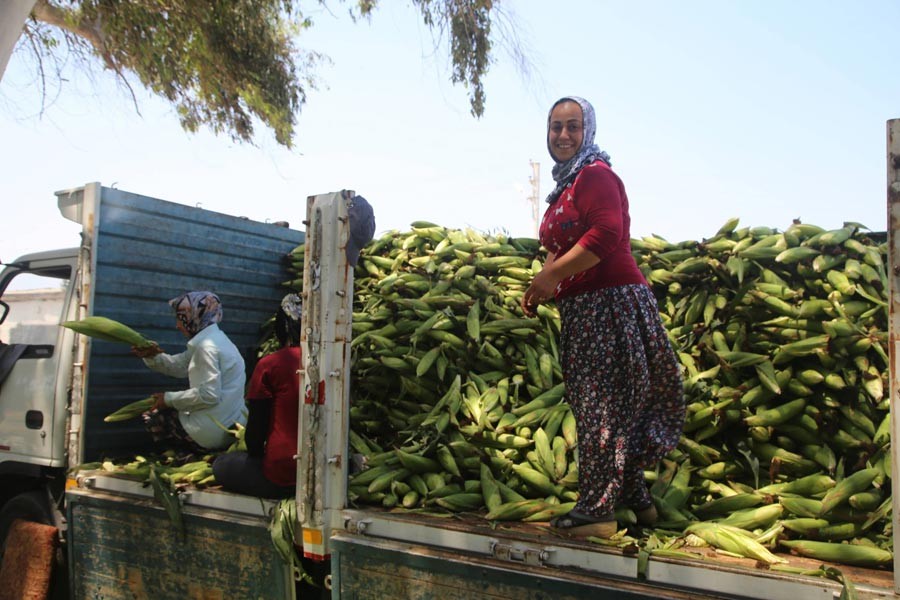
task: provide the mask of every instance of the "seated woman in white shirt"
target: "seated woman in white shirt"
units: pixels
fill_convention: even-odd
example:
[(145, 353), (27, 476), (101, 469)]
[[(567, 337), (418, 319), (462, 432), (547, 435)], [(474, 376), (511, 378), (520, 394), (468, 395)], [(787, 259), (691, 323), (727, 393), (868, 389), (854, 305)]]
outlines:
[(244, 390), (246, 378), (244, 361), (236, 347), (217, 325), (222, 319), (222, 304), (217, 295), (207, 291), (192, 291), (168, 301), (176, 313), (176, 328), (188, 339), (186, 351), (175, 355), (166, 354), (156, 345), (144, 349), (132, 348), (132, 352), (143, 359), (148, 368), (170, 376), (188, 379), (189, 387), (182, 391), (154, 393), (154, 406), (141, 416), (146, 427), (155, 441), (176, 449), (199, 453), (225, 448), (234, 438), (223, 428), (231, 428), (236, 423), (246, 424), (247, 412), (244, 400)]

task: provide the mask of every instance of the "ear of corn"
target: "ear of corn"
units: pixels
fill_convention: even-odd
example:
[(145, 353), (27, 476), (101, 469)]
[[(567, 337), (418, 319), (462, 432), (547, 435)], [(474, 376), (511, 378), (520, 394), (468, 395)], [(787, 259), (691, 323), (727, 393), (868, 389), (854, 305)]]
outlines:
[(423, 473), (436, 471), (440, 469), (439, 463), (433, 459), (398, 449), (395, 452), (400, 461), (401, 465), (411, 473)]
[(574, 502), (567, 502), (554, 505), (550, 504), (545, 508), (523, 518), (522, 519), (523, 522), (547, 522), (557, 517), (565, 515), (573, 509), (576, 503)]
[(780, 495), (791, 494), (808, 497), (823, 493), (827, 491), (835, 486), (835, 481), (829, 476), (821, 474), (814, 474), (782, 483), (777, 483), (762, 487), (758, 491), (759, 493), (778, 494)]
[(848, 501), (850, 497), (867, 489), (879, 472), (877, 468), (872, 468), (864, 469), (850, 475), (839, 482), (832, 488), (828, 491), (822, 501), (822, 506), (820, 512), (820, 516), (825, 515), (835, 507), (843, 503)]
[(784, 509), (782, 505), (778, 504), (771, 504), (766, 506), (751, 508), (747, 508), (733, 512), (728, 516), (717, 523), (737, 527), (751, 531), (755, 529), (763, 529), (772, 525), (775, 521), (781, 517)]
[(115, 320), (100, 316), (90, 316), (78, 321), (66, 321), (61, 325), (84, 335), (107, 341), (123, 343), (138, 347), (146, 347), (151, 346), (153, 342), (131, 328)]
[(546, 501), (537, 499), (531, 500), (526, 500), (507, 502), (500, 505), (486, 514), (484, 519), (491, 520), (521, 520), (549, 507)]
[(786, 562), (786, 560), (778, 557), (773, 554), (764, 546), (758, 542), (747, 532), (739, 528), (708, 522), (700, 522), (689, 526), (685, 529), (685, 533), (696, 535), (714, 547), (768, 564)]
[(785, 508), (788, 514), (803, 518), (817, 518), (821, 510), (821, 501), (811, 498), (807, 498), (795, 496), (781, 496), (779, 501)]
[(881, 567), (890, 565), (893, 560), (893, 553), (876, 547), (841, 543), (803, 540), (781, 540), (779, 544), (802, 556), (824, 561), (866, 567)]
[(128, 404), (108, 415), (104, 418), (104, 422), (118, 422), (132, 419), (151, 409), (154, 403), (154, 397), (148, 397)]

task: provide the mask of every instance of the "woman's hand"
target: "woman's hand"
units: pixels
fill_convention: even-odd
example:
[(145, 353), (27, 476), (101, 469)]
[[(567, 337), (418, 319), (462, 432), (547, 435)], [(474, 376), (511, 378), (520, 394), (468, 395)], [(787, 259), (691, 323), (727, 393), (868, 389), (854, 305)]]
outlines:
[(152, 345), (143, 347), (132, 346), (131, 353), (140, 358), (151, 358), (164, 352), (155, 341)]
[(521, 304), (526, 315), (530, 317), (534, 316), (536, 307), (553, 296), (559, 283), (566, 278), (582, 272), (598, 264), (600, 260), (595, 254), (576, 243), (569, 251), (557, 258), (555, 254), (549, 254), (543, 268), (533, 279), (531, 284), (523, 296)]
[(169, 407), (165, 404), (165, 393), (163, 392), (153, 393), (151, 397), (154, 399), (153, 407), (151, 408), (161, 411)]
[(534, 277), (530, 285), (525, 292), (522, 298), (521, 305), (524, 312), (528, 317), (535, 317), (537, 306), (542, 303), (553, 297), (558, 283), (553, 274), (551, 269), (545, 268)]

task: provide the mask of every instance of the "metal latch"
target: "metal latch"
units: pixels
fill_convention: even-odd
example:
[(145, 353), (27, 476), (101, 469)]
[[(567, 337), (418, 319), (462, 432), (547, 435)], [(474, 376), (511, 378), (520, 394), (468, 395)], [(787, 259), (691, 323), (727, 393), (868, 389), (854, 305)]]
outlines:
[(490, 549), (491, 554), (495, 558), (512, 562), (517, 562), (532, 566), (543, 566), (544, 562), (548, 560), (549, 556), (552, 551), (544, 548), (538, 548), (522, 546), (515, 546), (508, 544), (503, 544), (496, 540), (491, 540)]
[(371, 519), (355, 519), (349, 518), (345, 520), (345, 530), (354, 534), (365, 534), (372, 521)]

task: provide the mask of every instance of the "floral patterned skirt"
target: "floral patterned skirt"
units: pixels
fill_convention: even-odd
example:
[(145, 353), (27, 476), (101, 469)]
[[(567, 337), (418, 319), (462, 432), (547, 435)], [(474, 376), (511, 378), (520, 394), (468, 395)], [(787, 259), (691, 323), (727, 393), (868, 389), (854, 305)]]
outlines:
[(159, 410), (154, 408), (141, 414), (145, 428), (150, 434), (154, 442), (169, 446), (173, 449), (198, 454), (202, 454), (208, 452), (203, 447), (196, 443), (181, 425), (177, 410), (170, 408)]
[(642, 471), (652, 466), (675, 447), (681, 435), (685, 416), (685, 404), (680, 366), (662, 324), (655, 299), (647, 286), (634, 284), (607, 288), (558, 300), (561, 317), (560, 355), (566, 387), (566, 397), (577, 421), (580, 498), (575, 508), (580, 513), (602, 519), (611, 518), (616, 505), (625, 504), (639, 511), (652, 503)]

